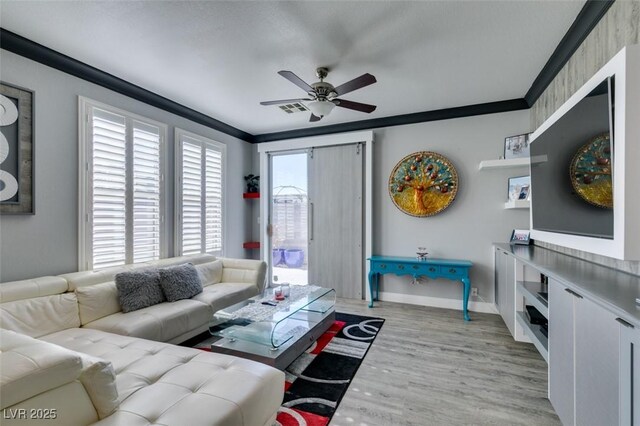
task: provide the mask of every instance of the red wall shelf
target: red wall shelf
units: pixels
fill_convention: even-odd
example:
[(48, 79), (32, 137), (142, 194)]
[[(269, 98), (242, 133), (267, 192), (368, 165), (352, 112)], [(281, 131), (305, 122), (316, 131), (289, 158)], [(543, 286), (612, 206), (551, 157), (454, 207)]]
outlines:
[(256, 249), (260, 248), (260, 242), (244, 242), (243, 244), (243, 248), (246, 249)]
[(243, 198), (248, 199), (255, 199), (260, 198), (260, 193), (243, 193)]

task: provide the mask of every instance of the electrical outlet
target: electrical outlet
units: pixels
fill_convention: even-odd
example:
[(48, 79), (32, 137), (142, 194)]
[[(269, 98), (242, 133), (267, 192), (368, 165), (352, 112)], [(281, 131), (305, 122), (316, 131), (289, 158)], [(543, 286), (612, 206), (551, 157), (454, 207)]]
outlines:
[(471, 296), (477, 297), (478, 295), (478, 288), (471, 288)]

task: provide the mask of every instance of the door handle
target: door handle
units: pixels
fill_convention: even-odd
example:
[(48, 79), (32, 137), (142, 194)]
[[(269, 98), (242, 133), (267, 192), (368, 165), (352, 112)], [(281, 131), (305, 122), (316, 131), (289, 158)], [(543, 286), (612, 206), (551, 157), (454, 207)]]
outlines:
[(313, 230), (314, 226), (313, 221), (313, 203), (309, 202), (308, 223), (309, 221), (308, 228), (308, 237), (310, 241), (313, 240)]
[(616, 320), (618, 322), (624, 326), (631, 329), (635, 328), (633, 325), (623, 319), (618, 317)]
[(565, 288), (565, 291), (574, 296), (581, 299), (584, 298), (581, 295), (567, 288)]

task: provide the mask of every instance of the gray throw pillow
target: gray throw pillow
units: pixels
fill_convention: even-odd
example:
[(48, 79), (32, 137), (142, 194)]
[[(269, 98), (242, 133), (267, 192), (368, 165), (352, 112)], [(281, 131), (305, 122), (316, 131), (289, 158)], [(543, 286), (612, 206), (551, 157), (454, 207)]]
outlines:
[(165, 300), (164, 295), (160, 286), (160, 275), (158, 269), (147, 269), (143, 270), (122, 272), (115, 275), (115, 281), (118, 295), (118, 299), (123, 312), (125, 313), (137, 310), (163, 302)]
[(191, 263), (187, 263), (181, 265), (160, 269), (160, 284), (167, 300), (170, 302), (190, 298), (202, 292), (203, 289), (197, 269)]

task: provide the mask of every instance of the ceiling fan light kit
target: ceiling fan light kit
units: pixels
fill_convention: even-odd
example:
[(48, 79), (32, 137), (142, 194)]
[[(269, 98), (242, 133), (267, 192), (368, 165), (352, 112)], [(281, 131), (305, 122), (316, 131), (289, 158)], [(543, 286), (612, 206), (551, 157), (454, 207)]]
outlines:
[(280, 71), (277, 73), (307, 92), (311, 98), (305, 98), (278, 100), (261, 102), (260, 105), (276, 105), (297, 102), (305, 102), (306, 107), (311, 111), (310, 122), (314, 122), (318, 121), (325, 116), (329, 115), (335, 106), (350, 109), (361, 112), (370, 113), (376, 109), (376, 105), (365, 104), (337, 98), (342, 95), (369, 85), (375, 83), (376, 79), (373, 75), (366, 73), (348, 82), (336, 87), (324, 81), (328, 73), (328, 68), (321, 67), (316, 69), (316, 74), (320, 81), (309, 85), (292, 72), (285, 70)]
[(333, 109), (336, 105), (330, 101), (324, 100), (325, 101), (318, 100), (307, 102), (306, 106), (312, 113), (314, 115), (321, 118), (330, 114)]

